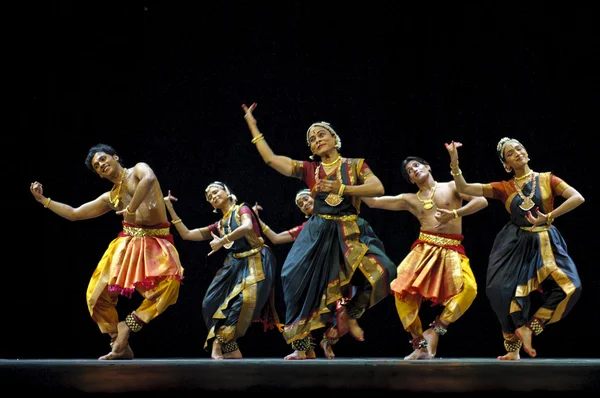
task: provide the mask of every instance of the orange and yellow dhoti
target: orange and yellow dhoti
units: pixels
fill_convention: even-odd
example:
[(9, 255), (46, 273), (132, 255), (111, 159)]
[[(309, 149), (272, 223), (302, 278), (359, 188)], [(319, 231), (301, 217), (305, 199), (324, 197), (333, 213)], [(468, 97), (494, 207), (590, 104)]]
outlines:
[(86, 297), (90, 314), (102, 333), (116, 333), (119, 320), (116, 306), (120, 295), (130, 297), (137, 290), (145, 299), (133, 313), (144, 323), (148, 323), (177, 301), (184, 270), (181, 265), (178, 252), (173, 243), (173, 238), (169, 231), (169, 223), (155, 227), (139, 227), (123, 222), (123, 230), (109, 245), (93, 274), (88, 286)]
[(447, 325), (459, 319), (473, 302), (477, 294), (477, 285), (470, 266), (470, 262), (461, 243), (464, 236), (460, 235), (439, 234), (421, 231), (419, 237), (413, 244), (410, 252), (397, 268), (397, 278), (391, 282), (391, 288), (395, 296), (396, 308), (402, 324), (406, 331), (419, 336), (423, 333), (422, 326), (418, 313), (422, 300), (443, 305), (444, 309), (438, 319)]

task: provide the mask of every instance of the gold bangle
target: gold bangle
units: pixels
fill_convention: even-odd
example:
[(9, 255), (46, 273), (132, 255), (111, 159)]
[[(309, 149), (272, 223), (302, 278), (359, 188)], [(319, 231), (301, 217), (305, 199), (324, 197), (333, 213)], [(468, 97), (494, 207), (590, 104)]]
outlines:
[(263, 223), (263, 225), (261, 227), (262, 232), (266, 234), (266, 233), (270, 228), (269, 226)]
[(183, 221), (181, 220), (183, 219), (179, 218), (175, 220), (173, 220), (172, 219), (171, 224), (174, 225)]
[(459, 170), (456, 172), (454, 172), (451, 168), (451, 172), (450, 172), (452, 176), (458, 176), (462, 175), (462, 173), (461, 169), (457, 169)]
[(264, 138), (264, 136), (262, 133), (252, 139), (251, 142), (253, 144), (255, 144), (261, 140), (265, 139)]
[(552, 225), (553, 220), (552, 217), (552, 211), (548, 213), (547, 216), (546, 224), (549, 226)]
[(44, 208), (48, 208), (49, 205), (51, 201), (51, 199), (52, 198), (48, 197), (44, 205)]
[(131, 212), (129, 209), (129, 205), (127, 206), (126, 206), (125, 210), (128, 215), (133, 215), (137, 214), (135, 212)]
[(347, 187), (343, 184), (341, 184), (339, 189), (338, 192), (338, 196), (342, 197), (345, 190), (345, 187)]
[(231, 243), (231, 242), (228, 235), (230, 234), (226, 234), (224, 237), (224, 239), (225, 239), (227, 243)]
[(454, 218), (459, 218), (459, 216), (456, 209), (453, 209), (452, 211), (454, 214)]

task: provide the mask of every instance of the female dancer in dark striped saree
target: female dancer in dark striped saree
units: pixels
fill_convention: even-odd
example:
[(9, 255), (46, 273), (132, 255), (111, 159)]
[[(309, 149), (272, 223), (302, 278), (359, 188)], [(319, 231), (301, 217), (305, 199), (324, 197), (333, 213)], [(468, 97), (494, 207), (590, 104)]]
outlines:
[(306, 360), (306, 352), (310, 347), (309, 336), (312, 330), (323, 328), (330, 322), (335, 312), (336, 303), (345, 296), (344, 290), (351, 288), (352, 297), (344, 303), (349, 318), (348, 327), (349, 333), (359, 341), (364, 340), (364, 333), (357, 321), (366, 310), (391, 295), (390, 283), (396, 276), (396, 266), (385, 253), (382, 243), (365, 220), (358, 216), (362, 197), (381, 196), (384, 192), (383, 185), (362, 158), (343, 158), (338, 151), (341, 147), (341, 139), (328, 123), (322, 122), (311, 125), (307, 132), (306, 139), (312, 153), (321, 158), (321, 162), (297, 161), (287, 157), (274, 154), (259, 130), (252, 112), (257, 104), (250, 107), (243, 105), (246, 121), (253, 137), (252, 141), (266, 164), (285, 176), (301, 179), (306, 183), (314, 200), (314, 215), (310, 217), (292, 246), (282, 267), (282, 280), (286, 310), (284, 337), (295, 351), (284, 358), (290, 360)]
[[(519, 360), (521, 346), (532, 358), (538, 354), (532, 345), (532, 337), (540, 334), (547, 325), (563, 319), (571, 310), (580, 296), (582, 287), (576, 267), (567, 251), (567, 247), (559, 231), (552, 223), (557, 218), (581, 205), (585, 200), (578, 191), (550, 172), (534, 172), (529, 166), (529, 155), (523, 145), (515, 139), (505, 137), (497, 144), (497, 154), (506, 172), (515, 174), (510, 180), (483, 184), (466, 182), (458, 163), (458, 150), (463, 145), (457, 141), (446, 145), (451, 160), (450, 167), (459, 193), (501, 200), (510, 216), (509, 221), (496, 236), (489, 259), (487, 274), (486, 294), (501, 324), (507, 354), (497, 357), (501, 360)], [(542, 304), (531, 317), (531, 295), (541, 289)], [(565, 200), (558, 206), (554, 208), (554, 199), (557, 195)]]
[(216, 359), (241, 359), (242, 355), (236, 340), (245, 335), (252, 322), (262, 322), (266, 330), (275, 327), (278, 322), (274, 304), (274, 289), (276, 266), (276, 260), (270, 248), (264, 244), (258, 220), (249, 206), (244, 203), (237, 204), (237, 199), (223, 182), (212, 182), (205, 190), (206, 200), (217, 210), (222, 211), (222, 219), (206, 227), (189, 230), (175, 212), (172, 202), (177, 200), (170, 192), (165, 199), (165, 203), (178, 232), (184, 240), (202, 241), (212, 239), (210, 243), (211, 249), (210, 255), (224, 247), (229, 251), (222, 267), (218, 270), (205, 295), (202, 306), (202, 311), (208, 332), (204, 347), (207, 350), (212, 341), (211, 358)]

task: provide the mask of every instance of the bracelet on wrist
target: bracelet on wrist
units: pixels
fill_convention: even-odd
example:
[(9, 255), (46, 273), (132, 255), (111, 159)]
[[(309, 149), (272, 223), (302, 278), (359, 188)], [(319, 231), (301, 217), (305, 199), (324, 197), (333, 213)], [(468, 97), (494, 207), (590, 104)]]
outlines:
[(51, 201), (51, 199), (52, 198), (48, 197), (44, 205), (44, 208), (48, 208), (49, 205)]
[(130, 205), (126, 206), (125, 210), (127, 214), (132, 216), (136, 214), (135, 212), (130, 211), (129, 206)]
[(343, 184), (341, 184), (339, 189), (338, 192), (338, 196), (342, 197), (345, 190), (345, 187), (347, 187)]
[(455, 172), (452, 168), (450, 172), (452, 176), (458, 176), (462, 175), (462, 173), (461, 169), (457, 169), (459, 170)]
[(181, 218), (177, 218), (177, 219), (171, 221), (171, 224), (174, 225), (178, 223), (181, 223), (182, 221), (182, 219)]
[(459, 218), (459, 216), (456, 209), (453, 209), (452, 211), (454, 214), (454, 218), (456, 218), (454, 219)]

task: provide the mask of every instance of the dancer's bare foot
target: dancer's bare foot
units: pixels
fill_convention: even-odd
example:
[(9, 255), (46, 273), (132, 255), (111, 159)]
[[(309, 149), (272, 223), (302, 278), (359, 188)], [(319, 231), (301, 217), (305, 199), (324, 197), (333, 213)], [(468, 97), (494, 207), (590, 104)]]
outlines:
[(429, 353), (427, 348), (419, 348), (414, 350), (411, 354), (405, 357), (404, 360), (426, 360), (434, 358)]
[(283, 358), (285, 359), (283, 360), (305, 360), (307, 359), (306, 352), (304, 351), (299, 351), (297, 350)]
[(497, 357), (498, 360), (511, 360), (516, 361), (520, 360), (520, 356), (519, 351), (510, 351), (512, 352), (507, 352), (507, 354), (500, 356)]
[(98, 358), (101, 360), (118, 359), (133, 359), (133, 353), (128, 343), (128, 339), (132, 330), (127, 326), (126, 321), (120, 321), (117, 326), (117, 335), (115, 339), (112, 344), (112, 350), (107, 354)]
[(433, 328), (428, 328), (423, 334), (423, 336), (426, 340), (428, 344), (427, 349), (433, 359), (436, 355), (438, 342), (439, 340), (439, 333), (435, 332)]
[(532, 357), (536, 357), (537, 353), (535, 349), (532, 346), (532, 340), (533, 332), (528, 326), (524, 325), (519, 327), (515, 332), (523, 344), (523, 348), (527, 354)]
[(310, 348), (310, 349), (306, 351), (306, 359), (316, 359), (316, 354), (314, 348)]
[(211, 358), (216, 360), (220, 360), (224, 359), (224, 356), (222, 352), (222, 345), (220, 341), (216, 339), (213, 340), (211, 355)]
[(329, 340), (325, 339), (322, 339), (320, 343), (320, 347), (322, 348), (327, 359), (334, 359), (335, 355), (332, 348), (332, 345)]
[(102, 356), (97, 359), (102, 360), (106, 360), (127, 359), (133, 359), (134, 355), (132, 350), (128, 344), (123, 350), (122, 350), (118, 352), (114, 351), (114, 344), (113, 346), (113, 350), (107, 354)]
[(353, 337), (357, 340), (360, 341), (364, 341), (364, 333), (363, 329), (359, 325), (357, 320), (352, 318), (349, 318), (348, 323), (349, 331), (352, 336)]
[(238, 349), (234, 350), (234, 351), (224, 354), (223, 355), (222, 359), (242, 359), (242, 354), (240, 350)]

